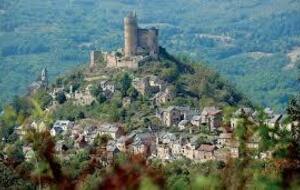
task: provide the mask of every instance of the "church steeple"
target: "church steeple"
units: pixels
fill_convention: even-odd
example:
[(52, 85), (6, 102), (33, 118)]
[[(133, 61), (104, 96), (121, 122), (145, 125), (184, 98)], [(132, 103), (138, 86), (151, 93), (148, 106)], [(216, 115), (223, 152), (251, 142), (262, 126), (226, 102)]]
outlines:
[(41, 79), (42, 85), (46, 90), (48, 87), (48, 74), (47, 67), (46, 67), (42, 70), (41, 75)]

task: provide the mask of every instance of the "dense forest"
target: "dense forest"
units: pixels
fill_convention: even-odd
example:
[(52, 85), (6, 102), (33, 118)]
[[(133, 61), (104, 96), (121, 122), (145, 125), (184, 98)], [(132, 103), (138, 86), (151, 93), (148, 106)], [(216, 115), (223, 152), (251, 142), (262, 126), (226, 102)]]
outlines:
[(196, 59), (206, 60), (207, 65), (214, 68), (228, 79), (237, 85), (238, 89), (248, 95), (253, 102), (272, 107), (278, 110), (283, 110), (287, 103), (289, 96), (300, 90), (300, 86), (296, 79), (298, 74), (294, 66), (299, 62), (300, 32), (300, 2), (295, 0), (246, 0), (242, 1), (198, 0), (183, 1), (179, 0), (150, 0), (58, 0), (33, 0), (29, 2), (24, 0), (0, 0), (0, 100), (1, 104), (16, 94), (24, 93), (27, 86), (32, 82), (43, 67), (47, 65), (52, 81), (58, 75), (70, 69), (87, 62), (89, 49), (100, 49), (109, 50), (122, 47), (123, 41), (122, 33), (123, 26), (122, 19), (130, 10), (136, 10), (143, 26), (157, 26), (160, 30), (160, 44), (173, 53), (189, 55)]

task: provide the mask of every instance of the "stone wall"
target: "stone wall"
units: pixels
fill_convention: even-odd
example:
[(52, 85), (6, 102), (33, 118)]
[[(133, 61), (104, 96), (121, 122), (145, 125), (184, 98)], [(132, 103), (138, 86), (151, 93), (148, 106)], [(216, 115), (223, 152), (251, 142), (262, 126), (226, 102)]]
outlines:
[(114, 54), (111, 54), (109, 53), (105, 55), (105, 62), (107, 63), (107, 67), (114, 68), (120, 68), (125, 67), (133, 69), (137, 68), (145, 62), (151, 59), (150, 58), (149, 56), (142, 56), (124, 57), (119, 57)]
[(138, 47), (142, 48), (148, 54), (152, 57), (155, 58), (157, 58), (159, 53), (158, 36), (158, 30), (154, 28), (150, 29), (138, 29)]
[(90, 54), (90, 62), (89, 66), (91, 70), (92, 69), (95, 68), (98, 62), (102, 61), (103, 57), (103, 53), (100, 51), (91, 51)]
[(118, 66), (117, 61), (117, 57), (114, 55), (110, 54), (106, 54), (105, 60), (107, 64), (107, 67), (117, 67)]

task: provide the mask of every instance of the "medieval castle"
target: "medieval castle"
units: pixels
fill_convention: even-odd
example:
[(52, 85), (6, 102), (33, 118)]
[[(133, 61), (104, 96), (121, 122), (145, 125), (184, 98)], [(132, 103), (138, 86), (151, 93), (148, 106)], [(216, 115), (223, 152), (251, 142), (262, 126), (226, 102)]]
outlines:
[(124, 18), (124, 48), (117, 51), (112, 52), (108, 52), (92, 51), (90, 54), (90, 68), (94, 68), (96, 64), (97, 58), (98, 60), (100, 56), (105, 61), (108, 67), (117, 68), (122, 67), (133, 68), (137, 68), (143, 63), (148, 60), (153, 59), (158, 59), (159, 53), (158, 33), (159, 33), (158, 29), (153, 27), (149, 29), (139, 28), (137, 20), (137, 17), (135, 13), (131, 13)]

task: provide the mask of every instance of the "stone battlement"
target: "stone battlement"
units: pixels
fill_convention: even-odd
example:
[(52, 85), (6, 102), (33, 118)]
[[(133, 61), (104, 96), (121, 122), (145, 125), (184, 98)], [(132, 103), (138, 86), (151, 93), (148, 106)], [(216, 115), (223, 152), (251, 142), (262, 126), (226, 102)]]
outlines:
[(144, 28), (139, 28), (138, 26), (137, 17), (135, 14), (131, 13), (124, 19), (124, 52), (126, 57), (129, 57), (138, 55), (142, 54), (146, 54), (156, 59), (158, 58), (159, 50), (158, 38), (159, 30), (155, 28), (146, 29)]

